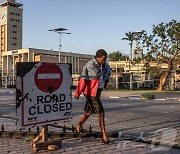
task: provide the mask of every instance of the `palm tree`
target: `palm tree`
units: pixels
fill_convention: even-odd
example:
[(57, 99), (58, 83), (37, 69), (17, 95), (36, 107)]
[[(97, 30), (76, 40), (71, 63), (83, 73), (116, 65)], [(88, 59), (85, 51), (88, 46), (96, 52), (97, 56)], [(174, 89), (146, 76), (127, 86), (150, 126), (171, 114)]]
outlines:
[(128, 40), (129, 41), (130, 49), (130, 60), (132, 60), (132, 48), (133, 42), (135, 39), (135, 33), (133, 32), (128, 32), (127, 34), (126, 32), (126, 37), (121, 39), (124, 40)]
[[(132, 56), (132, 49), (133, 41), (135, 40), (135, 36), (134, 32), (130, 32), (126, 33), (126, 38), (122, 38), (122, 40), (128, 40), (129, 41), (130, 49), (130, 58), (128, 59), (132, 60), (133, 59)], [(131, 91), (133, 87), (131, 86), (133, 86), (132, 83), (132, 75), (130, 71), (130, 89)], [(130, 70), (130, 60), (129, 62), (129, 72)]]

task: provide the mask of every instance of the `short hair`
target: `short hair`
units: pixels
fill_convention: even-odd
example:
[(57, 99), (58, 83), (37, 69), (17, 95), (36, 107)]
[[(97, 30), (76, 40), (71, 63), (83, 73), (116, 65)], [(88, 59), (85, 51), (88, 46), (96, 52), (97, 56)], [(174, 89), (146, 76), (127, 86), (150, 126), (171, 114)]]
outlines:
[(96, 57), (100, 58), (104, 56), (107, 56), (107, 52), (103, 49), (99, 49), (98, 51), (97, 49), (96, 56)]

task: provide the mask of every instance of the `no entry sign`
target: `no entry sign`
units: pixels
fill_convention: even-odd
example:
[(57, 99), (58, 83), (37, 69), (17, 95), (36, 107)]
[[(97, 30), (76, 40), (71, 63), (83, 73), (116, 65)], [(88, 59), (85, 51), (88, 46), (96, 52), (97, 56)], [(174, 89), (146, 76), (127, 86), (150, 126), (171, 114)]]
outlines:
[(65, 121), (69, 121), (72, 117), (72, 113), (71, 108), (72, 108), (71, 89), (72, 80), (71, 69), (71, 64), (44, 63), (24, 62), (22, 63), (17, 63), (17, 86), (16, 97), (17, 119), (18, 119), (17, 124), (18, 128), (27, 128), (35, 126), (40, 126), (46, 124), (51, 124), (55, 122)]
[(38, 88), (42, 91), (46, 93), (53, 92), (51, 91), (55, 91), (61, 86), (63, 79), (63, 74), (60, 68), (60, 66), (59, 68), (56, 64), (50, 63), (45, 63), (43, 64), (36, 70), (34, 78), (35, 83)]

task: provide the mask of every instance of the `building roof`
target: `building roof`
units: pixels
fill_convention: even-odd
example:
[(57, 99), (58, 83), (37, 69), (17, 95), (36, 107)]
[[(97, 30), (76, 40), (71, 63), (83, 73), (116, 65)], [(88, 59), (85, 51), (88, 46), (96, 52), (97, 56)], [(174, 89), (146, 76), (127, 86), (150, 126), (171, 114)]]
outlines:
[(14, 0), (4, 0), (4, 1), (0, 3), (1, 8), (2, 7), (7, 6), (20, 7), (24, 4), (20, 3), (19, 3)]

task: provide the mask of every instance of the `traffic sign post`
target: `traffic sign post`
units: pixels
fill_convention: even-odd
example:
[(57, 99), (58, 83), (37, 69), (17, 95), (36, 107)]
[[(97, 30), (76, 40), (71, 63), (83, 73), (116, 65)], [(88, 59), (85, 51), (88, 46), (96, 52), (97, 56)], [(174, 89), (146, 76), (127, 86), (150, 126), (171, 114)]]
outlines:
[[(46, 63), (24, 62), (20, 63), (17, 63), (17, 73), (16, 94), (16, 98), (17, 120), (17, 125), (18, 129), (24, 128), (28, 128), (36, 126), (43, 126), (43, 130), (35, 139), (33, 145), (37, 151), (39, 147), (41, 150), (42, 142), (39, 144), (36, 143), (41, 137), (44, 138), (47, 136), (47, 127), (46, 129), (47, 124), (52, 124), (56, 122), (63, 122), (68, 121), (72, 118), (72, 114), (71, 107), (72, 109), (71, 87), (72, 83), (71, 64)], [(48, 147), (50, 143), (45, 144), (46, 138), (43, 143), (44, 144)], [(59, 146), (59, 142), (55, 142), (58, 144)]]

